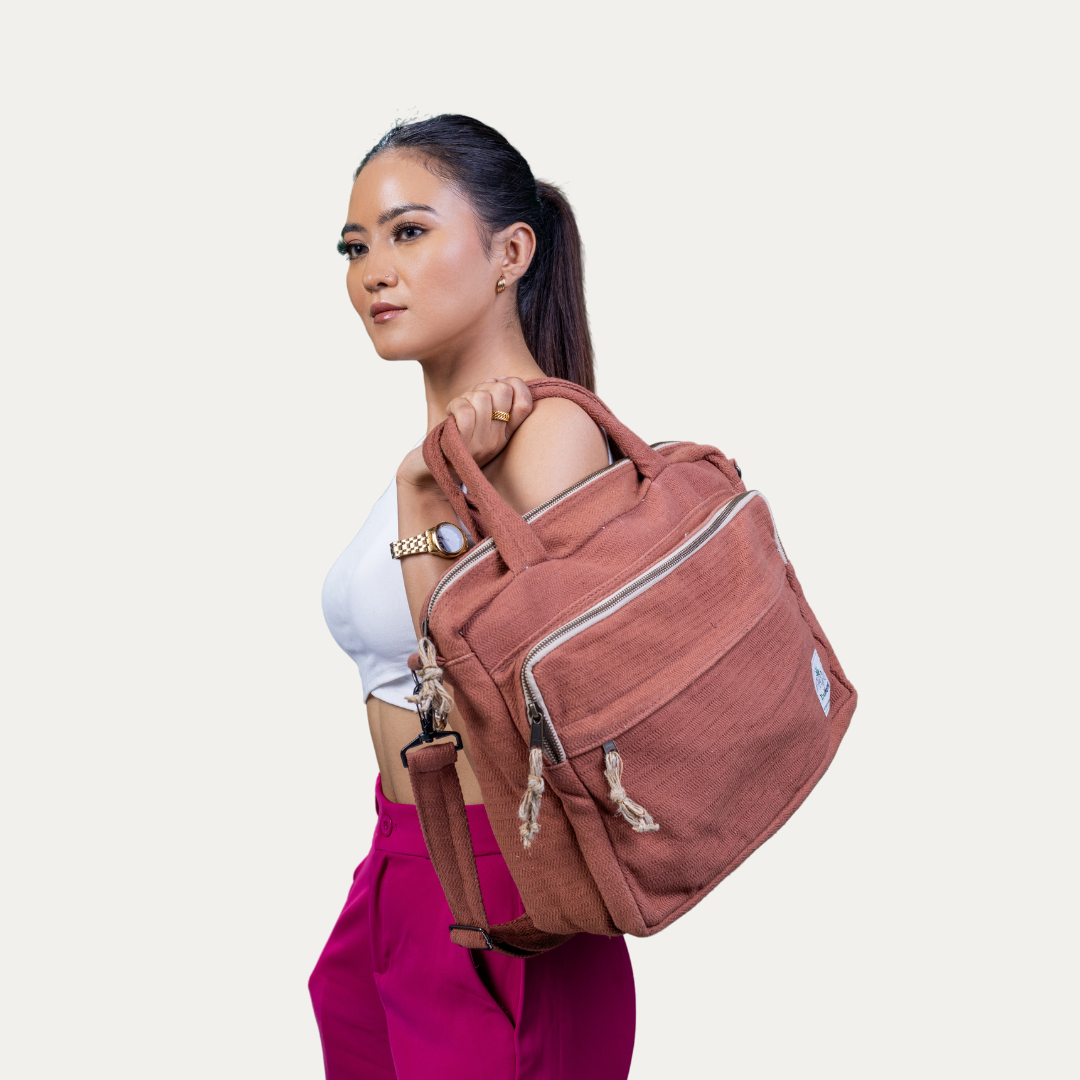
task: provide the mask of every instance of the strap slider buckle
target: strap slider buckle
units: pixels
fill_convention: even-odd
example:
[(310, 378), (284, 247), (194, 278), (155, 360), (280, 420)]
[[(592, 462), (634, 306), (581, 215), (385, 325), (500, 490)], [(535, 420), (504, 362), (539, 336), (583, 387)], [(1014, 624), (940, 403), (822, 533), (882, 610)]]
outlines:
[(488, 931), (481, 927), (462, 924), (451, 924), (448, 928), (451, 932), (457, 930), (471, 931), (481, 935), (485, 943), (483, 947), (485, 951), (493, 950), (494, 946)]

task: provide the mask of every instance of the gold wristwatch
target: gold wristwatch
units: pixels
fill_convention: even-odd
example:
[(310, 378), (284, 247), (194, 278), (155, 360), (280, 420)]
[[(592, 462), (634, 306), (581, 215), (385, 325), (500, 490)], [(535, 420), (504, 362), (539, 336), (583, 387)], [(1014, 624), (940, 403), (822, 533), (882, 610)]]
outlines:
[(469, 545), (460, 527), (447, 522), (443, 522), (411, 538), (394, 541), (390, 543), (392, 559), (400, 559), (408, 555), (425, 553), (432, 554), (447, 559), (454, 559), (463, 553)]

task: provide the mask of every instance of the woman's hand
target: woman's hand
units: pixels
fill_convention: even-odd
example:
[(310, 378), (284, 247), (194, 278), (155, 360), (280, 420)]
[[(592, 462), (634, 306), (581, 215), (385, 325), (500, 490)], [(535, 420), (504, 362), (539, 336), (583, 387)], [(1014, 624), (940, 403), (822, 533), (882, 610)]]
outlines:
[[(516, 377), (506, 377), (498, 379), (487, 379), (463, 395), (452, 400), (447, 407), (447, 414), (454, 416), (466, 447), (477, 464), (481, 468), (501, 453), (515, 431), (532, 411), (532, 398), (526, 382)], [(492, 418), (494, 410), (510, 414), (509, 422)]]
[[(533, 403), (528, 387), (522, 379), (515, 377), (486, 379), (464, 394), (452, 400), (447, 407), (447, 415), (455, 418), (464, 443), (477, 465), (482, 468), (501, 453), (515, 431), (532, 411)], [(414, 449), (407, 455), (398, 471), (399, 480), (421, 489), (435, 487), (435, 481), (423, 460), (422, 446)], [(510, 421), (492, 419), (493, 411), (510, 413)]]
[[(454, 416), (467, 449), (507, 505), (522, 515), (608, 463), (608, 448), (601, 430), (577, 404), (554, 396), (534, 402), (525, 381), (516, 377), (485, 380), (448, 404), (447, 413)], [(399, 468), (397, 481), (399, 538), (411, 537), (441, 521), (455, 521), (454, 509), (428, 470), (420, 447), (411, 451)], [(403, 578), (412, 616), (419, 635), (430, 592), (448, 569), (446, 562), (434, 556), (415, 556), (401, 560)], [(510, 413), (510, 421), (492, 420), (493, 410)]]
[[(503, 451), (513, 433), (533, 410), (531, 395), (524, 381), (516, 376), (499, 379), (487, 379), (463, 395), (451, 400), (446, 413), (454, 416), (466, 446), (480, 468), (489, 463)], [(414, 535), (438, 522), (455, 520), (454, 510), (427, 467), (421, 445), (410, 452), (399, 467), (397, 474), (398, 513), (399, 536), (403, 538)], [(430, 556), (405, 558), (400, 562), (411, 613), (418, 635), (423, 619), (422, 613), (425, 599), (448, 567), (444, 560)], [(510, 421), (493, 420), (491, 416), (493, 410), (509, 412)]]

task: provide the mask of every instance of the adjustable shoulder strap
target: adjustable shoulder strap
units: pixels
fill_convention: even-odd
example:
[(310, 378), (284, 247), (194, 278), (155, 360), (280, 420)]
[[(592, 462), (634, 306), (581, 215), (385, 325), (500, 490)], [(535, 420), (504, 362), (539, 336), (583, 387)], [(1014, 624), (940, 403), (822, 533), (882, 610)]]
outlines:
[(451, 941), (468, 949), (492, 950), (516, 957), (530, 957), (550, 950), (573, 936), (548, 933), (537, 930), (528, 914), (508, 923), (489, 925), (482, 897), (463, 795), (455, 768), (457, 750), (452, 743), (438, 742), (412, 752), (408, 757), (410, 779), (425, 843), (455, 921), (450, 928)]

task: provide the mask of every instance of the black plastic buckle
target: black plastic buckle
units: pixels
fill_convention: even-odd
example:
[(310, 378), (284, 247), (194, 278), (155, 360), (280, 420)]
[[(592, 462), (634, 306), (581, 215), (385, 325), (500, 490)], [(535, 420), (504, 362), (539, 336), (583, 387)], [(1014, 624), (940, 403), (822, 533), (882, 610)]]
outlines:
[(488, 931), (480, 927), (461, 924), (451, 924), (448, 928), (451, 931), (455, 929), (474, 931), (482, 935), (485, 942), (484, 951), (490, 951), (494, 949), (492, 941)]
[[(460, 751), (464, 749), (461, 735), (455, 731), (447, 730), (439, 731), (435, 729), (431, 709), (422, 710), (418, 703), (416, 707), (421, 723), (421, 733), (401, 750), (400, 755), (403, 767), (408, 769), (407, 751), (423, 744), (430, 743), (445, 737), (453, 736), (455, 740), (455, 750)], [(419, 694), (421, 684), (418, 675), (413, 671), (415, 692)]]
[(428, 732), (423, 731), (400, 751), (403, 768), (409, 769), (407, 751), (425, 743), (430, 743), (444, 737), (451, 736), (455, 739), (455, 748), (459, 751), (463, 750), (463, 742), (460, 734), (450, 730)]

